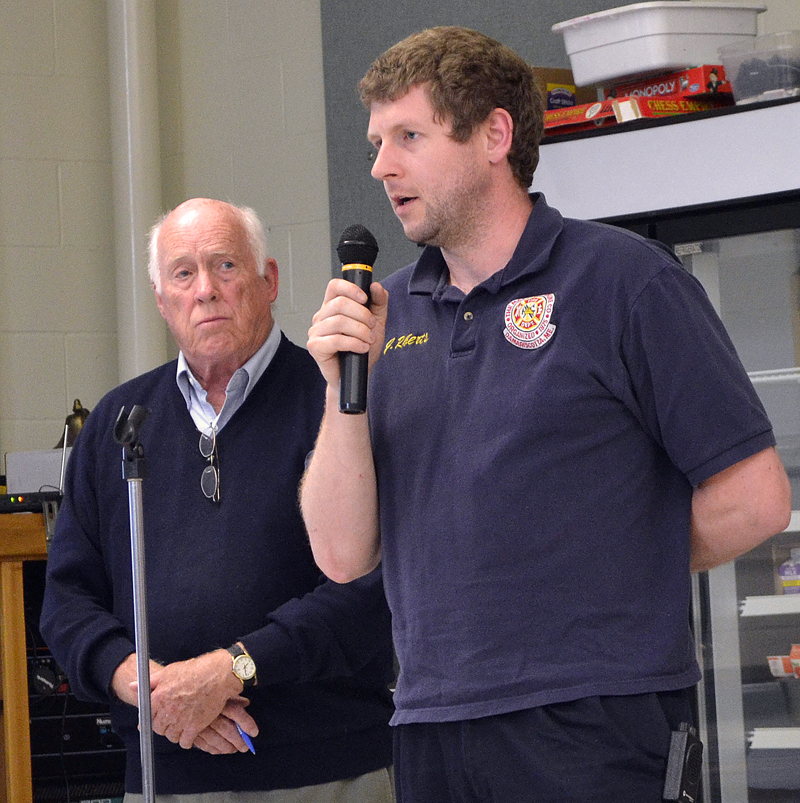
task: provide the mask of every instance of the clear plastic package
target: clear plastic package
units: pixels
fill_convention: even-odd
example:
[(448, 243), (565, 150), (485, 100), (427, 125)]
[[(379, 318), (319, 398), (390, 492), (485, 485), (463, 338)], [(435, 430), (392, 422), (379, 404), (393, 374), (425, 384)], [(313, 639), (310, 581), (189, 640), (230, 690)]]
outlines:
[(748, 41), (743, 41), (720, 46), (719, 53), (728, 78), (731, 82), (735, 103), (742, 104), (800, 95), (800, 31), (788, 31), (757, 36)]

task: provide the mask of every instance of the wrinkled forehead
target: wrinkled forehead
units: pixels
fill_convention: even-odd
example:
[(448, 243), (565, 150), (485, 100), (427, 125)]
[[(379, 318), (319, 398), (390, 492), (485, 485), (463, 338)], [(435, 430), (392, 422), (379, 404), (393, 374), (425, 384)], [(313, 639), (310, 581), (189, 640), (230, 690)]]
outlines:
[(235, 253), (240, 254), (249, 251), (246, 231), (235, 209), (226, 204), (219, 203), (181, 205), (169, 215), (162, 226), (158, 244), (161, 259), (172, 261), (182, 253)]
[(242, 228), (241, 217), (238, 209), (227, 203), (211, 199), (202, 199), (198, 198), (187, 201), (179, 205), (165, 218), (162, 229), (175, 229), (194, 230), (213, 227), (221, 227)]

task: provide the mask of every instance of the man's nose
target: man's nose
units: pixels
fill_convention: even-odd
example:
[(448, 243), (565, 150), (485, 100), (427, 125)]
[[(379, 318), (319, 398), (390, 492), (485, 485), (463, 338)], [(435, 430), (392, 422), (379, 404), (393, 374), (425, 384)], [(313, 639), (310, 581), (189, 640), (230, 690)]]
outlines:
[(387, 144), (382, 144), (380, 148), (376, 151), (371, 170), (371, 175), (376, 179), (381, 181), (392, 176), (397, 176), (399, 168), (391, 147)]
[(195, 295), (198, 300), (207, 301), (213, 300), (217, 297), (218, 291), (217, 280), (212, 271), (202, 266), (198, 271), (195, 282)]

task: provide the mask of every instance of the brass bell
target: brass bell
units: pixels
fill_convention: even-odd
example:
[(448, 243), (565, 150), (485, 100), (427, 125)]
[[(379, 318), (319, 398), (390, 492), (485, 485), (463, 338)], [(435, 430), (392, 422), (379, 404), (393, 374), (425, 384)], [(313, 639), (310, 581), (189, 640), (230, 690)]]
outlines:
[[(79, 399), (75, 399), (73, 405), (73, 412), (65, 417), (65, 432), (67, 440), (66, 446), (71, 447), (74, 443), (81, 429), (86, 418), (91, 411), (83, 407)], [(54, 448), (64, 448), (64, 433), (61, 438)]]

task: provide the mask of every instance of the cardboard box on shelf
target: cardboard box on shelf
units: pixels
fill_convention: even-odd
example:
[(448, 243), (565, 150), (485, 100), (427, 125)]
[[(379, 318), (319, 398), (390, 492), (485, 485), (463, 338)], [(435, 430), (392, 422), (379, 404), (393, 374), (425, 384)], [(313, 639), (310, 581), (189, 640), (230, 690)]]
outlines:
[(789, 654), (791, 667), (794, 672), (796, 677), (800, 679), (800, 644), (793, 644)]
[(684, 115), (716, 108), (727, 105), (732, 105), (732, 98), (727, 100), (722, 97), (694, 98), (687, 98), (680, 96), (666, 96), (651, 98), (633, 96), (613, 99), (612, 104), (617, 122), (622, 123), (643, 118), (658, 118), (676, 115)]
[(633, 96), (656, 97), (669, 95), (673, 96), (690, 97), (713, 95), (729, 95), (732, 104), (732, 86), (725, 73), (723, 65), (710, 64), (689, 68), (684, 70), (622, 82), (606, 86), (603, 90), (605, 98), (614, 97), (619, 98)]
[(617, 124), (612, 100), (606, 100), (583, 104), (561, 109), (545, 111), (545, 136), (591, 129), (603, 126)]
[(775, 656), (767, 656), (767, 659), (772, 677), (795, 677), (794, 672), (789, 655), (779, 655)]
[(545, 108), (549, 110), (565, 108), (592, 102), (598, 99), (598, 90), (593, 87), (576, 87), (571, 69), (548, 67), (533, 67), (534, 72), (537, 83), (544, 96), (546, 104)]

